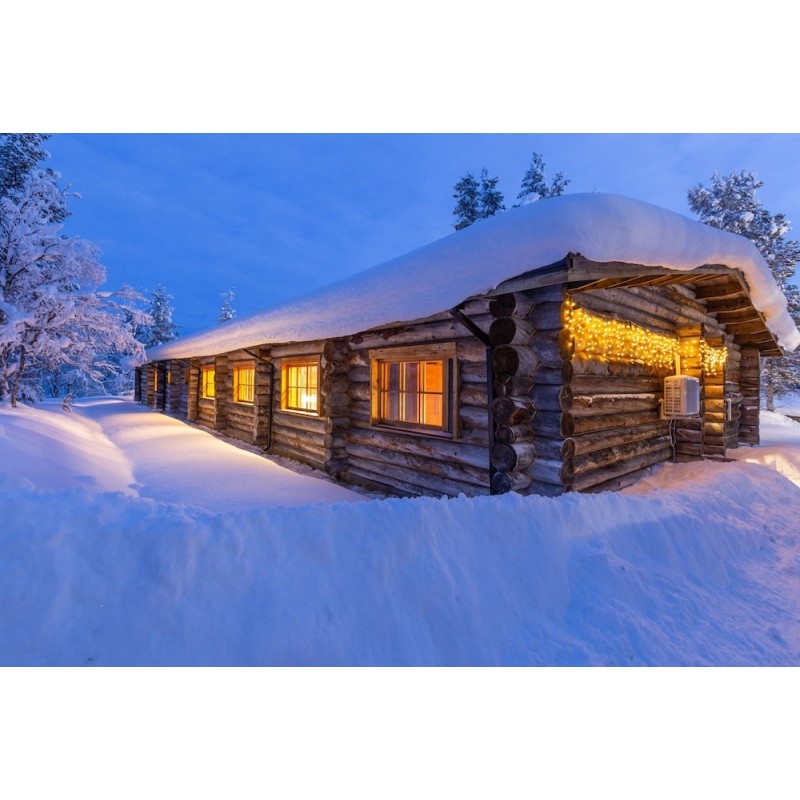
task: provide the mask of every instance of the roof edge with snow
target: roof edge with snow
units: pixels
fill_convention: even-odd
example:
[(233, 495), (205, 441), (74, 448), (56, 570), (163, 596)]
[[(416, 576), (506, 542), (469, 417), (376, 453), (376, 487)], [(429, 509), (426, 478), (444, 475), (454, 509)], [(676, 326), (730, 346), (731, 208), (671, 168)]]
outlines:
[(800, 333), (788, 312), (786, 300), (756, 246), (747, 238), (711, 227), (658, 206), (621, 196), (594, 193), (564, 195), (506, 211), (416, 250), (267, 311), (258, 313), (147, 350), (146, 362), (220, 354), (259, 345), (310, 341), (347, 336), (382, 326), (412, 322), (454, 307), (469, 297), (486, 294), (505, 281), (555, 263), (570, 253), (579, 253), (593, 262), (622, 262), (689, 272), (709, 264), (721, 264), (744, 275), (754, 307), (763, 315), (768, 328), (784, 351), (794, 351), (800, 344)]

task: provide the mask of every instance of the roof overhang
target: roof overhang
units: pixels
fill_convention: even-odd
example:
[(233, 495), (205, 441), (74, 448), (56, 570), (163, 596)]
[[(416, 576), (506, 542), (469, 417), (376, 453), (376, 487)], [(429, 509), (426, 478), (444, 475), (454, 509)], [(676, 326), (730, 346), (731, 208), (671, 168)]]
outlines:
[(741, 347), (757, 347), (763, 356), (780, 356), (786, 354), (769, 329), (762, 313), (754, 307), (746, 280), (741, 271), (721, 264), (706, 264), (690, 270), (679, 270), (621, 262), (594, 262), (578, 254), (570, 253), (562, 260), (546, 267), (529, 272), (499, 284), (489, 295), (493, 296), (563, 283), (568, 285), (571, 291), (577, 292), (603, 289), (690, 284), (696, 297)]

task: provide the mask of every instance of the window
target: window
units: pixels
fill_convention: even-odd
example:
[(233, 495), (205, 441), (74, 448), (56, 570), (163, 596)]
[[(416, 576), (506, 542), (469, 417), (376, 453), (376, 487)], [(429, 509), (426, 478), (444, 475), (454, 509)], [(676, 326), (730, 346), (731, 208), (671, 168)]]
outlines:
[(211, 399), (215, 398), (215, 366), (202, 366), (201, 387), (201, 397), (205, 399)]
[(372, 352), (372, 417), (374, 423), (435, 430), (453, 433), (453, 388), (455, 384), (454, 372), (456, 363), (454, 346), (440, 345), (427, 348), (404, 348), (388, 349)]
[(233, 401), (239, 403), (254, 404), (255, 373), (255, 369), (253, 365), (233, 366)]
[(158, 393), (158, 368), (157, 366), (153, 368), (153, 391)]
[(319, 359), (311, 360), (286, 360), (282, 361), (281, 384), (281, 406), (282, 410), (314, 414), (319, 414)]

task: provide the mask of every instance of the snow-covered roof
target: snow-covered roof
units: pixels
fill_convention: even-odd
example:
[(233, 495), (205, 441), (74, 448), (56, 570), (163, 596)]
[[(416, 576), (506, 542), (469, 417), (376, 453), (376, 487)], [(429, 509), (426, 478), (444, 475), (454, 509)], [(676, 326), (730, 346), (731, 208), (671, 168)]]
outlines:
[(377, 327), (421, 319), (456, 306), (469, 297), (487, 293), (506, 280), (560, 261), (569, 253), (578, 253), (595, 262), (618, 261), (685, 271), (712, 264), (722, 264), (744, 273), (754, 306), (764, 315), (769, 329), (783, 348), (789, 352), (800, 346), (800, 333), (787, 312), (786, 300), (753, 242), (741, 236), (722, 231), (649, 203), (614, 195), (594, 193), (564, 195), (506, 211), (423, 247), (270, 310), (242, 318), (148, 350), (147, 361), (217, 354), (262, 344), (298, 342), (346, 336)]

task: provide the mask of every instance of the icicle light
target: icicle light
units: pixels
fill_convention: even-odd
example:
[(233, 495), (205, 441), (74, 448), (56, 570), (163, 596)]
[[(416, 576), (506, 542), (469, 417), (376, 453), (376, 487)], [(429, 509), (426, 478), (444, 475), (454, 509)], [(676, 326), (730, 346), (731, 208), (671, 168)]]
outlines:
[(614, 363), (637, 363), (647, 365), (655, 369), (668, 371), (674, 369), (676, 356), (701, 358), (704, 373), (714, 375), (724, 367), (727, 357), (727, 347), (712, 348), (700, 339), (699, 346), (694, 341), (654, 332), (630, 322), (594, 314), (576, 305), (570, 297), (564, 302), (564, 324), (574, 340), (575, 357)]

